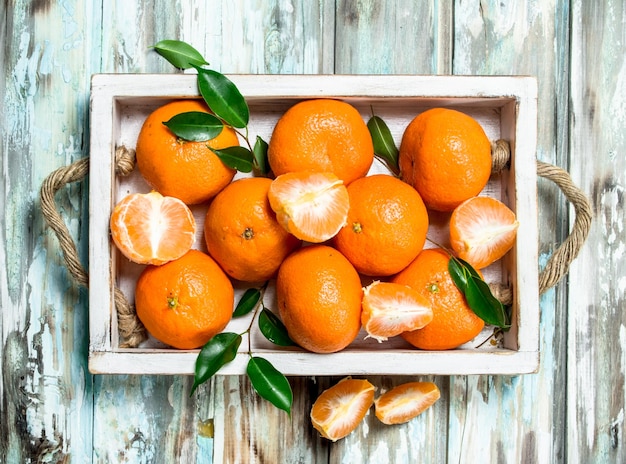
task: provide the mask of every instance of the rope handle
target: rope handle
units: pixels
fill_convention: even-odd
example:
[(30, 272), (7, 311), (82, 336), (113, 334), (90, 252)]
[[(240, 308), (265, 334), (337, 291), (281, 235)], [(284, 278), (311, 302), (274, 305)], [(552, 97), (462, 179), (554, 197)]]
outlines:
[[(592, 219), (592, 211), (590, 203), (586, 196), (573, 182), (567, 171), (545, 162), (537, 161), (537, 175), (555, 183), (575, 209), (575, 220), (572, 230), (560, 246), (556, 249), (539, 275), (539, 295), (543, 293), (557, 284), (569, 272), (569, 267), (580, 251), (589, 233)], [(89, 169), (89, 158), (84, 158), (54, 171), (43, 181), (40, 194), (42, 213), (46, 222), (56, 235), (68, 270), (78, 284), (87, 287), (89, 286), (88, 274), (80, 263), (76, 246), (55, 204), (55, 194), (68, 184), (82, 180), (87, 176)], [(114, 296), (120, 335), (123, 341), (120, 347), (136, 347), (147, 338), (147, 332), (137, 317), (134, 308), (116, 286)], [(510, 162), (510, 148), (508, 142), (499, 139), (492, 147), (492, 172), (497, 173), (506, 168)], [(134, 151), (122, 146), (115, 150), (115, 167), (117, 175), (126, 176), (134, 169), (135, 160)], [(510, 287), (500, 284), (490, 286), (495, 296), (504, 304), (512, 304), (512, 294)]]
[[(89, 169), (89, 158), (83, 158), (69, 165), (53, 171), (43, 182), (40, 193), (40, 200), (42, 213), (47, 224), (54, 232), (59, 242), (67, 268), (70, 273), (78, 284), (88, 288), (89, 284), (88, 274), (80, 262), (76, 246), (64, 221), (57, 209), (54, 198), (58, 190), (73, 182), (81, 181), (87, 176)], [(118, 326), (122, 342), (119, 347), (126, 348), (136, 347), (147, 338), (147, 333), (142, 323), (137, 317), (133, 306), (129, 304), (121, 289), (114, 287), (114, 299), (118, 321)], [(117, 175), (126, 176), (135, 168), (134, 152), (122, 147), (118, 147), (115, 154), (115, 169)]]

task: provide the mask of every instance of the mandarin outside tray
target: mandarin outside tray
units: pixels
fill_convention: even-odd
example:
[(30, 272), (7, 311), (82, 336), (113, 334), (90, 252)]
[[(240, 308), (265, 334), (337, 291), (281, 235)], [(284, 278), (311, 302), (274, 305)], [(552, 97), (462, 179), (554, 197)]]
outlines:
[[(509, 285), (513, 294), (513, 326), (494, 344), (487, 340), (492, 328), (487, 328), (473, 341), (455, 350), (436, 352), (413, 349), (401, 339), (381, 343), (364, 337), (364, 331), (346, 350), (333, 354), (313, 354), (298, 348), (281, 348), (267, 341), (253, 324), (250, 342), (252, 352), (267, 359), (284, 375), (413, 375), (522, 374), (536, 371), (539, 364), (539, 328), (536, 165), (537, 87), (535, 78), (512, 76), (382, 76), (330, 75), (229, 75), (249, 103), (250, 111), (249, 135), (252, 140), (258, 135), (269, 142), (275, 122), (285, 110), (300, 100), (314, 98), (337, 98), (349, 102), (360, 111), (366, 122), (373, 112), (386, 121), (398, 146), (405, 128), (412, 118), (425, 109), (440, 106), (458, 109), (476, 118), (484, 128), (490, 140), (504, 139), (511, 144), (511, 167), (492, 178), (483, 193), (500, 199), (516, 212), (520, 224), (516, 246), (499, 262), (484, 270), (485, 280)], [(173, 99), (199, 98), (195, 74), (132, 75), (94, 75), (92, 79), (90, 116), (91, 136), (90, 144), (89, 297), (89, 369), (94, 374), (193, 374), (198, 350), (184, 351), (169, 348), (151, 338), (137, 348), (121, 348), (113, 296), (116, 285), (132, 303), (134, 284), (143, 267), (129, 262), (117, 252), (110, 239), (108, 222), (113, 206), (130, 192), (150, 190), (137, 171), (127, 177), (116, 177), (114, 169), (114, 154), (118, 146), (134, 147), (142, 122), (153, 109)], [(238, 356), (218, 372), (225, 375), (244, 375), (247, 362), (248, 339), (244, 336)], [(445, 217), (434, 216), (428, 236), (441, 243), (447, 243)], [(202, 228), (206, 205), (193, 208), (198, 225), (196, 247), (205, 250)], [(226, 331), (244, 332), (250, 323), (249, 317), (231, 321)], [(276, 310), (275, 295), (270, 284), (264, 301), (267, 308)], [(375, 160), (371, 172), (387, 172), (382, 164)], [(246, 286), (237, 285), (236, 299)]]

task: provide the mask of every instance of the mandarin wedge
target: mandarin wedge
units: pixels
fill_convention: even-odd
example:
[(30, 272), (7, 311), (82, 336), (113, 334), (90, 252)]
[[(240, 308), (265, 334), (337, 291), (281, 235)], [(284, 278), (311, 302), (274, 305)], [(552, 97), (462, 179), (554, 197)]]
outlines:
[(269, 202), (280, 224), (290, 233), (299, 239), (314, 243), (323, 242), (333, 237), (345, 225), (349, 207), (349, 198), (347, 190), (342, 180), (332, 173), (323, 173), (307, 171), (280, 174), (270, 185), (268, 193)]
[(440, 397), (440, 391), (436, 384), (429, 382), (409, 382), (397, 386), (378, 397), (375, 401), (375, 416), (382, 422), (389, 425), (405, 423), (422, 413), (435, 403)]
[(451, 216), (449, 225), (451, 246), (460, 258), (466, 261), (477, 269), (481, 269), (502, 258), (514, 245), (519, 224), (513, 211), (508, 208), (505, 204), (496, 199), (488, 197), (474, 197), (465, 201), (454, 210)]
[(375, 388), (368, 380), (346, 377), (333, 386), (322, 392), (313, 405), (310, 414), (313, 427), (324, 437), (334, 442), (346, 436), (356, 429), (364, 418), (374, 402)]
[(113, 241), (122, 254), (132, 261), (141, 264), (148, 264), (159, 265), (178, 258), (190, 250), (195, 241), (196, 222), (190, 209), (179, 199), (172, 197), (165, 197), (154, 191), (146, 194), (138, 193), (129, 194), (114, 207), (110, 220), (110, 228)]
[(369, 337), (374, 338), (380, 342), (404, 332), (420, 329), (430, 322), (433, 318), (433, 312), (430, 302), (417, 291), (407, 286), (390, 282), (383, 282), (375, 281), (364, 289), (362, 304), (361, 322)]

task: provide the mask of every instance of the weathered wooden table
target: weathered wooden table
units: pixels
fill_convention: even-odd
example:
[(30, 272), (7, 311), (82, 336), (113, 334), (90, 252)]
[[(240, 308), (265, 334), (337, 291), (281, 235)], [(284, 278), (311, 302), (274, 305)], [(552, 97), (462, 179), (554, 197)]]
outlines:
[[(1, 67), (2, 191), (1, 303), (0, 462), (126, 462), (131, 463), (198, 462), (294, 463), (299, 462), (508, 462), (626, 462), (624, 441), (625, 369), (624, 297), (626, 281), (624, 212), (622, 208), (626, 167), (626, 6), (622, 0), (584, 1), (402, 1), (212, 1), (204, 2), (121, 0), (99, 1), (62, 1), (4, 2), (0, 5)], [(88, 126), (90, 76), (95, 73), (168, 73), (174, 70), (148, 47), (165, 38), (183, 39), (197, 47), (215, 68), (225, 73), (334, 74), (421, 74), (534, 75), (539, 83), (538, 159), (566, 168), (591, 201), (595, 217), (589, 238), (565, 280), (541, 296), (540, 369), (536, 374), (517, 376), (434, 376), (443, 398), (425, 414), (403, 426), (383, 427), (370, 416), (355, 433), (333, 445), (318, 436), (308, 421), (309, 406), (320, 391), (338, 379), (302, 377), (290, 378), (295, 398), (291, 419), (255, 395), (245, 377), (219, 375), (190, 398), (191, 376), (91, 375), (87, 369), (88, 335), (87, 292), (73, 281), (61, 256), (58, 241), (43, 221), (38, 196), (42, 181), (53, 170), (88, 156), (89, 134), (99, 128)], [(574, 215), (554, 184), (538, 180), (540, 268), (567, 234)], [(57, 203), (76, 241), (83, 264), (88, 260), (88, 183), (79, 181), (57, 195)], [(387, 387), (414, 377), (379, 377), (371, 380)]]

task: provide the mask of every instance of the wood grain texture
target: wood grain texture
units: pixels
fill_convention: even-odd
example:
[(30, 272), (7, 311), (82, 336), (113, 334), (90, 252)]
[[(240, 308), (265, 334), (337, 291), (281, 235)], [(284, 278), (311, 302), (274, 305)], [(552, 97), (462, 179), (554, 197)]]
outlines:
[[(88, 70), (76, 64), (91, 62), (93, 48), (85, 46), (84, 26), (81, 18), (88, 16), (85, 5), (79, 2), (70, 8), (50, 2), (4, 2), (2, 18), (3, 67), (2, 156), (2, 214), (3, 234), (1, 285), (1, 347), (2, 361), (0, 462), (61, 462), (73, 455), (77, 461), (89, 461), (91, 457), (92, 377), (88, 374), (83, 354), (86, 347), (86, 293), (74, 286), (62, 263), (56, 242), (46, 229), (39, 210), (38, 198), (39, 188), (46, 173), (86, 155), (84, 142), (89, 138), (86, 124)], [(58, 195), (58, 203), (72, 233), (79, 238), (86, 235), (85, 208), (86, 190), (84, 185), (77, 185)], [(87, 244), (83, 239), (78, 246), (84, 260)]]
[[(361, 0), (311, 1), (252, 0), (192, 2), (160, 0), (68, 1), (61, 2), (12, 0), (0, 3), (0, 39), (5, 47), (0, 57), (0, 116), (2, 176), (0, 180), (0, 308), (0, 463), (68, 462), (121, 463), (186, 462), (378, 462), (495, 462), (499, 463), (624, 462), (624, 368), (625, 234), (623, 208), (626, 137), (625, 7), (623, 0), (592, 2), (581, 0), (515, 1), (477, 0), (425, 0), (417, 2)], [(180, 38), (193, 44), (224, 73), (302, 73), (529, 74), (537, 76), (539, 87), (539, 159), (567, 168), (578, 185), (591, 196), (596, 218), (588, 242), (564, 282), (541, 297), (541, 366), (538, 374), (523, 376), (432, 377), (442, 390), (442, 398), (429, 412), (402, 426), (382, 427), (370, 413), (356, 433), (334, 445), (319, 437), (308, 421), (308, 409), (320, 392), (340, 379), (333, 377), (291, 378), (295, 401), (291, 419), (258, 397), (245, 377), (217, 376), (190, 398), (191, 378), (170, 376), (90, 375), (87, 371), (87, 292), (74, 284), (66, 270), (55, 238), (43, 223), (37, 197), (42, 180), (55, 169), (87, 156), (89, 135), (89, 78), (92, 73), (176, 72), (149, 47), (164, 38)], [(540, 179), (539, 184), (541, 267), (566, 235), (572, 221), (570, 209), (556, 187)], [(57, 202), (77, 243), (82, 262), (87, 260), (87, 186), (81, 182), (58, 193)], [(381, 391), (415, 377), (371, 377)]]
[[(624, 462), (626, 458), (624, 424), (626, 359), (624, 355), (626, 312), (626, 262), (624, 258), (626, 239), (624, 208), (624, 191), (626, 184), (626, 49), (626, 5), (619, 1), (593, 3), (578, 1), (572, 4), (572, 39), (571, 43), (572, 65), (571, 83), (570, 154), (570, 170), (574, 178), (591, 196), (595, 219), (588, 245), (583, 249), (577, 266), (570, 273), (568, 327), (569, 331), (567, 356), (568, 402), (567, 422), (569, 434), (567, 457), (570, 462)], [(594, 276), (594, 285), (588, 284), (589, 276)]]
[(449, 61), (452, 42), (450, 17), (451, 1), (440, 1), (407, 2), (400, 0), (380, 2), (342, 0), (337, 2), (335, 74), (426, 74), (449, 73)]

